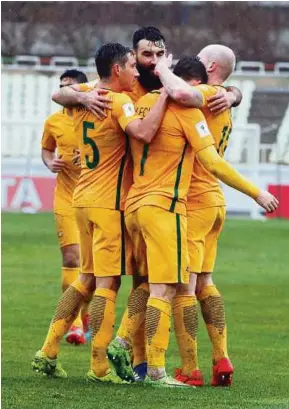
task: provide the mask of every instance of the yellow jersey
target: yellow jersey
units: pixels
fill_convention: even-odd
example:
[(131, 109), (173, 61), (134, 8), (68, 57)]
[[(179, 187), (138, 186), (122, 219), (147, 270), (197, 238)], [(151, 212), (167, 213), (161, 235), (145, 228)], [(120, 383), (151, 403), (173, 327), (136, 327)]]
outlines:
[(41, 144), (43, 149), (53, 152), (57, 150), (57, 154), (66, 162), (66, 168), (57, 174), (54, 201), (54, 212), (65, 214), (69, 213), (72, 203), (72, 196), (80, 173), (80, 169), (72, 164), (73, 155), (74, 155), (73, 151), (78, 148), (78, 144), (74, 129), (73, 118), (67, 114), (66, 110), (61, 110), (48, 117), (44, 125), (44, 129)]
[[(148, 92), (140, 83), (136, 78), (133, 83), (133, 87), (132, 91), (124, 91), (123, 93), (129, 96), (133, 102), (134, 103), (136, 102), (143, 96)], [(82, 84), (80, 84), (81, 91), (90, 91), (94, 89), (95, 88), (97, 88), (99, 81), (100, 80), (96, 79), (88, 83)]]
[[(142, 206), (149, 205), (157, 206), (174, 213), (186, 215), (186, 198), (189, 187), (192, 171), (194, 156), (197, 152), (213, 144), (214, 143), (201, 110), (183, 107), (173, 102), (170, 102), (161, 125), (153, 141), (149, 145), (134, 139), (130, 139), (134, 166), (133, 183), (126, 200), (126, 215)], [(160, 91), (152, 91), (141, 98), (136, 105), (136, 112), (144, 118), (159, 97)]]
[[(221, 187), (217, 178), (205, 169), (196, 157), (194, 164), (188, 195), (187, 204), (187, 210), (195, 210), (210, 207), (226, 205), (225, 198)], [(230, 109), (216, 116), (209, 109), (207, 105), (207, 98), (216, 94), (220, 86), (214, 86), (202, 84), (195, 87), (202, 93), (203, 99), (203, 106), (201, 109), (206, 119), (209, 128), (215, 142), (215, 146), (220, 156), (223, 156), (228, 144), (229, 137), (232, 129), (232, 119)]]
[(148, 92), (140, 83), (137, 79), (136, 78), (133, 84), (133, 90), (130, 92), (125, 91), (124, 93), (129, 96), (134, 103), (135, 103), (143, 96)]
[[(73, 201), (74, 207), (93, 207), (110, 209), (123, 210), (126, 196), (129, 188), (132, 182), (132, 168), (128, 137), (124, 132), (127, 125), (134, 120), (139, 118), (135, 113), (133, 104), (130, 98), (126, 95), (120, 93), (116, 93), (109, 90), (107, 97), (111, 99), (112, 103), (112, 109), (107, 111), (107, 118), (100, 120), (82, 106), (73, 107), (73, 115), (75, 130), (79, 145), (81, 160), (81, 173), (76, 187), (74, 192)], [(87, 90), (87, 87), (82, 86), (82, 90)]]

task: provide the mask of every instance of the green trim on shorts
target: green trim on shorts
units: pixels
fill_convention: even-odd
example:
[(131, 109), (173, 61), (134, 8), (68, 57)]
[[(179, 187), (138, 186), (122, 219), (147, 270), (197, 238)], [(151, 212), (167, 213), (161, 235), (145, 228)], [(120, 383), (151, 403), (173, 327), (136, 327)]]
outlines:
[(128, 136), (129, 135), (125, 134), (126, 138), (126, 141), (125, 152), (121, 160), (120, 168), (119, 170), (117, 183), (116, 198), (115, 208), (116, 210), (120, 210), (121, 191), (123, 175), (125, 165), (129, 150), (129, 143)]
[(178, 199), (178, 194), (179, 194), (178, 190), (180, 182), (182, 170), (182, 167), (186, 150), (188, 145), (188, 143), (186, 142), (184, 147), (180, 162), (179, 163), (177, 169), (176, 179), (174, 189), (174, 196), (169, 210), (170, 212), (174, 212), (176, 203)]
[(121, 222), (121, 275), (126, 275), (126, 257), (125, 240), (125, 221), (124, 212), (122, 211), (120, 212)]
[(182, 267), (181, 262), (182, 258), (181, 249), (181, 232), (180, 219), (180, 215), (178, 214), (176, 214), (176, 222), (177, 240), (177, 261), (178, 279), (178, 283), (182, 283), (181, 269)]

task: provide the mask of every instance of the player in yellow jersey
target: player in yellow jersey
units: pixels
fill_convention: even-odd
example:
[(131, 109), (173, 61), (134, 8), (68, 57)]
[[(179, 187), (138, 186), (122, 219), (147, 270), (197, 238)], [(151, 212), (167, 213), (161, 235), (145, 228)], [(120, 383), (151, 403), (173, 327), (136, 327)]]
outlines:
[[(188, 197), (188, 242), (192, 275), (189, 290), (185, 288), (180, 288), (176, 297), (174, 310), (176, 331), (182, 359), (182, 370), (177, 370), (176, 379), (198, 387), (204, 384), (202, 375), (198, 368), (196, 335), (197, 325), (194, 326), (195, 330), (193, 335), (189, 335), (186, 329), (182, 324), (182, 317), (187, 314), (188, 306), (194, 311), (194, 316), (197, 317), (196, 306), (195, 287), (203, 315), (213, 347), (213, 375), (211, 384), (215, 386), (227, 386), (231, 384), (233, 371), (233, 367), (228, 357), (225, 316), (223, 300), (212, 280), (212, 273), (215, 263), (217, 248), (217, 240), (224, 224), (225, 212), (225, 199), (217, 179), (204, 168), (199, 160), (195, 160)], [(163, 61), (156, 69), (167, 90), (173, 98), (180, 103), (190, 106), (199, 106), (204, 114), (215, 141), (215, 145), (220, 156), (224, 154), (232, 128), (232, 124), (230, 110), (217, 115), (212, 114), (208, 107), (208, 100), (216, 95), (217, 91), (232, 72), (235, 64), (235, 57), (233, 51), (226, 47), (218, 45), (213, 45), (205, 48), (200, 52), (199, 57), (205, 64), (208, 76), (208, 85), (199, 85), (199, 80), (191, 81), (189, 85), (177, 77), (182, 77), (181, 72), (185, 67), (180, 65), (176, 66), (173, 75)], [(260, 193), (264, 196), (269, 195), (265, 192)], [(187, 65), (191, 59), (187, 58)], [(193, 89), (190, 85), (196, 85)]]
[[(50, 171), (57, 174), (54, 198), (54, 214), (56, 225), (57, 234), (62, 256), (62, 291), (64, 292), (75, 280), (79, 273), (79, 235), (75, 217), (75, 211), (72, 207), (72, 196), (80, 173), (80, 169), (72, 164), (73, 152), (78, 149), (78, 145), (74, 130), (73, 118), (65, 108), (48, 117), (45, 122), (42, 140), (42, 159), (44, 163)], [(66, 335), (67, 342), (77, 344), (81, 344), (85, 343), (85, 331), (88, 335), (88, 321), (87, 304), (86, 302), (81, 312)], [(71, 69), (64, 72), (60, 77), (60, 88), (74, 84), (87, 82), (87, 78), (85, 74), (75, 69)], [(81, 314), (83, 319), (83, 324), (81, 318)]]
[(121, 276), (131, 272), (131, 254), (130, 245), (125, 228), (123, 211), (125, 198), (132, 181), (132, 169), (127, 134), (146, 143), (150, 143), (159, 126), (166, 107), (166, 94), (162, 95), (147, 117), (143, 120), (135, 114), (131, 99), (120, 92), (131, 90), (134, 78), (138, 75), (135, 59), (131, 50), (119, 44), (107, 44), (100, 48), (95, 59), (100, 81), (98, 86), (109, 90), (108, 95), (113, 103), (106, 119), (100, 120), (82, 106), (73, 108), (73, 119), (81, 156), (81, 173), (74, 192), (73, 204), (76, 209), (76, 218), (80, 234), (81, 272), (78, 278), (66, 291), (60, 299), (45, 342), (41, 350), (36, 353), (32, 366), (34, 370), (56, 377), (67, 377), (66, 373), (57, 362), (60, 341), (78, 312), (85, 297), (94, 292), (91, 304), (90, 325), (92, 333), (91, 368), (88, 374), (88, 379), (95, 382), (106, 382), (119, 383), (123, 382), (110, 370), (106, 354), (106, 350), (113, 334), (115, 302)]
[[(133, 47), (136, 55), (137, 65), (140, 75), (134, 82), (132, 92), (127, 93), (131, 98), (135, 102), (149, 91), (160, 88), (162, 84), (154, 72), (157, 62), (166, 54), (165, 39), (161, 32), (156, 27), (142, 27), (135, 32), (133, 36)], [(106, 105), (108, 100), (106, 96), (102, 94), (103, 90), (94, 88), (98, 81), (90, 83), (93, 89), (91, 92), (83, 93), (77, 92), (81, 88), (77, 86), (72, 89), (68, 87), (55, 94), (53, 97), (56, 102), (64, 105), (69, 104), (76, 104), (80, 103), (96, 115), (102, 117), (106, 115), (102, 110), (105, 107), (110, 107)], [(149, 294), (147, 285), (137, 276), (134, 280), (134, 289), (130, 296), (128, 306), (118, 332), (122, 339), (129, 335), (128, 334), (135, 316), (131, 312), (136, 310), (134, 305), (136, 304), (145, 306), (145, 302), (139, 303), (139, 296), (144, 300)], [(135, 340), (133, 350), (133, 364), (135, 373), (139, 378), (144, 379), (146, 371), (146, 364), (144, 338), (144, 326), (143, 324), (135, 336)], [(233, 90), (236, 94), (229, 92), (222, 96), (222, 92), (216, 95), (222, 98), (216, 101), (222, 101), (223, 106), (231, 106), (239, 96), (238, 90)]]
[[(146, 329), (149, 382), (159, 386), (179, 386), (165, 374), (165, 354), (168, 342), (169, 319), (172, 300), (179, 285), (184, 286), (188, 278), (185, 271), (187, 265), (185, 256), (187, 243), (186, 228), (186, 198), (191, 177), (192, 167), (195, 157), (209, 170), (226, 183), (252, 197), (267, 210), (277, 206), (277, 200), (269, 193), (261, 194), (258, 188), (245, 179), (218, 155), (203, 115), (200, 110), (183, 107), (170, 103), (159, 131), (154, 140), (149, 146), (133, 140), (131, 145), (134, 162), (134, 183), (129, 192), (126, 203), (126, 223), (134, 245), (134, 254), (137, 264), (137, 270), (144, 276), (148, 270), (150, 293), (146, 317)], [(206, 73), (204, 65), (197, 60), (191, 59), (191, 66), (182, 73), (188, 82), (190, 77), (195, 78), (198, 74), (201, 82)], [(137, 112), (145, 115), (153, 106), (158, 96), (158, 91), (154, 91), (139, 100), (137, 104)], [(194, 332), (194, 321), (186, 320), (186, 324), (190, 333)], [(127, 347), (135, 334), (131, 333), (131, 339), (126, 339)], [(184, 64), (186, 69), (186, 58)]]
[[(133, 92), (129, 94), (135, 102), (149, 90), (159, 89), (162, 85), (159, 79), (154, 72), (157, 62), (166, 54), (165, 39), (161, 32), (156, 27), (143, 27), (136, 31), (133, 36), (133, 47), (136, 53), (137, 65), (140, 74), (134, 84)], [(137, 325), (137, 314), (133, 313), (137, 310), (139, 311), (140, 305), (145, 305), (144, 299), (148, 297), (149, 293), (146, 285), (138, 276), (134, 280), (134, 290), (130, 295), (128, 306), (118, 331), (116, 340), (122, 341), (130, 337), (130, 331), (134, 331), (134, 325)], [(146, 358), (144, 340), (144, 322), (135, 334), (133, 340), (133, 362), (134, 372), (138, 380), (144, 379), (146, 372)], [(233, 92), (229, 92), (220, 99), (223, 105), (236, 103), (237, 98), (239, 98), (239, 91), (234, 88), (235, 95)], [(117, 341), (114, 345), (110, 344), (109, 353), (114, 354), (114, 359), (117, 355)], [(222, 94), (218, 92), (218, 97)], [(144, 113), (140, 112), (141, 116)], [(137, 303), (137, 309), (135, 306)]]
[[(143, 27), (136, 31), (133, 36), (133, 47), (136, 54), (137, 62), (137, 66), (140, 75), (134, 81), (132, 91), (126, 93), (135, 102), (150, 90), (156, 89), (161, 87), (161, 83), (158, 78), (154, 75), (154, 69), (158, 60), (165, 54), (165, 39), (161, 32), (155, 27)], [(73, 105), (81, 103), (97, 116), (104, 117), (109, 113), (106, 111), (104, 112), (99, 109), (111, 106), (105, 104), (108, 100), (107, 96), (103, 95), (104, 90), (94, 87), (98, 84), (98, 80), (89, 83), (91, 91), (86, 93), (76, 92), (82, 89), (78, 86), (65, 88), (53, 95), (54, 100), (58, 103), (66, 105)], [(144, 339), (144, 325), (135, 336), (133, 367), (138, 374), (144, 377), (146, 372), (146, 363)], [(142, 278), (134, 277), (134, 290), (130, 293), (129, 303), (130, 309), (135, 310), (134, 304), (146, 306), (145, 300), (149, 295), (147, 283), (143, 283)], [(123, 334), (127, 326), (126, 319), (120, 327), (120, 332)], [(139, 302), (140, 297), (144, 302)]]

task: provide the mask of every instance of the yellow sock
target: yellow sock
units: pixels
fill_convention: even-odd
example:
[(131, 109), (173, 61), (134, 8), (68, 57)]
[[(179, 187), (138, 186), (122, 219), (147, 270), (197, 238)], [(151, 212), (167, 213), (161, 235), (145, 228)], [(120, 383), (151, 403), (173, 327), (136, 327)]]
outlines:
[(75, 318), (78, 314), (82, 304), (84, 298), (89, 292), (87, 288), (77, 279), (62, 295), (57, 306), (56, 311), (51, 323), (46, 339), (42, 348), (42, 351), (46, 353), (48, 357), (55, 358), (58, 354), (60, 341), (71, 326)]
[(222, 298), (215, 285), (209, 285), (204, 287), (198, 297), (200, 304), (203, 317), (206, 324), (207, 330), (211, 340), (213, 349), (213, 362), (215, 363), (224, 357), (228, 358), (227, 343), (227, 331), (225, 318), (225, 314), (224, 303)]
[(195, 296), (183, 295), (176, 295), (173, 301), (173, 308), (174, 326), (180, 354), (182, 362), (182, 374), (189, 376), (193, 371), (198, 369), (197, 340), (198, 320), (197, 301)]
[[(144, 283), (131, 291), (128, 301), (128, 305), (123, 316), (120, 326), (117, 333), (117, 337), (119, 337), (126, 341), (129, 347), (132, 347), (133, 342), (133, 338), (140, 326), (143, 322), (145, 318), (146, 311), (147, 301), (149, 297), (149, 288), (147, 283)], [(138, 334), (138, 341), (145, 350), (145, 343), (144, 338), (145, 337), (141, 338), (141, 334)]]
[[(68, 287), (78, 278), (79, 272), (80, 272), (79, 267), (75, 268), (62, 267), (62, 292), (65, 292)], [(82, 325), (81, 314), (79, 313), (76, 318), (72, 324), (72, 325), (77, 327), (82, 329)]]
[(107, 348), (112, 338), (115, 318), (115, 307), (116, 293), (110, 289), (98, 288), (95, 292), (91, 302), (90, 313), (90, 326), (92, 334), (91, 355), (91, 368), (94, 372), (96, 376), (104, 376), (109, 369), (109, 365), (106, 353)]
[(146, 351), (145, 338), (145, 319), (144, 319), (138, 330), (136, 332), (133, 337), (133, 344), (132, 342), (133, 350), (133, 367), (134, 367), (142, 363), (147, 361)]
[(167, 350), (169, 341), (170, 322), (171, 310), (171, 304), (161, 299), (150, 297), (147, 304), (146, 323), (146, 344), (148, 368), (153, 369), (158, 369), (165, 368), (165, 354)]

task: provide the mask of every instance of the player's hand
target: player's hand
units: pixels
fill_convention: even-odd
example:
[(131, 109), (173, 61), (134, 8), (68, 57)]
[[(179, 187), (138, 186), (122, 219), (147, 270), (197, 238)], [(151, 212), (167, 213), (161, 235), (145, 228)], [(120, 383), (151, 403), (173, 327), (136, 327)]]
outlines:
[(209, 110), (214, 114), (217, 115), (225, 111), (231, 107), (235, 101), (235, 97), (233, 93), (231, 92), (227, 92), (220, 88), (216, 94), (212, 96), (207, 98), (208, 106)]
[(172, 64), (173, 56), (172, 54), (167, 55), (169, 56), (164, 55), (164, 56), (160, 58), (156, 65), (154, 70), (154, 74), (157, 76), (159, 75), (163, 68), (170, 68)]
[(103, 89), (95, 89), (91, 91), (86, 93), (83, 93), (82, 98), (82, 102), (85, 107), (94, 115), (100, 120), (107, 117), (105, 110), (110, 109), (112, 109), (111, 104), (112, 101), (107, 97), (105, 95), (110, 91)]
[(74, 155), (73, 156), (72, 162), (74, 166), (79, 167), (81, 166), (80, 151), (78, 149), (74, 149), (73, 152)]
[(259, 196), (255, 199), (258, 204), (262, 207), (268, 212), (270, 213), (277, 209), (279, 203), (278, 199), (273, 196), (272, 194), (267, 191), (261, 190)]
[(60, 155), (59, 157), (55, 157), (49, 164), (49, 168), (53, 173), (57, 173), (61, 172), (65, 167), (66, 169), (66, 164), (64, 160), (60, 158), (62, 157)]

